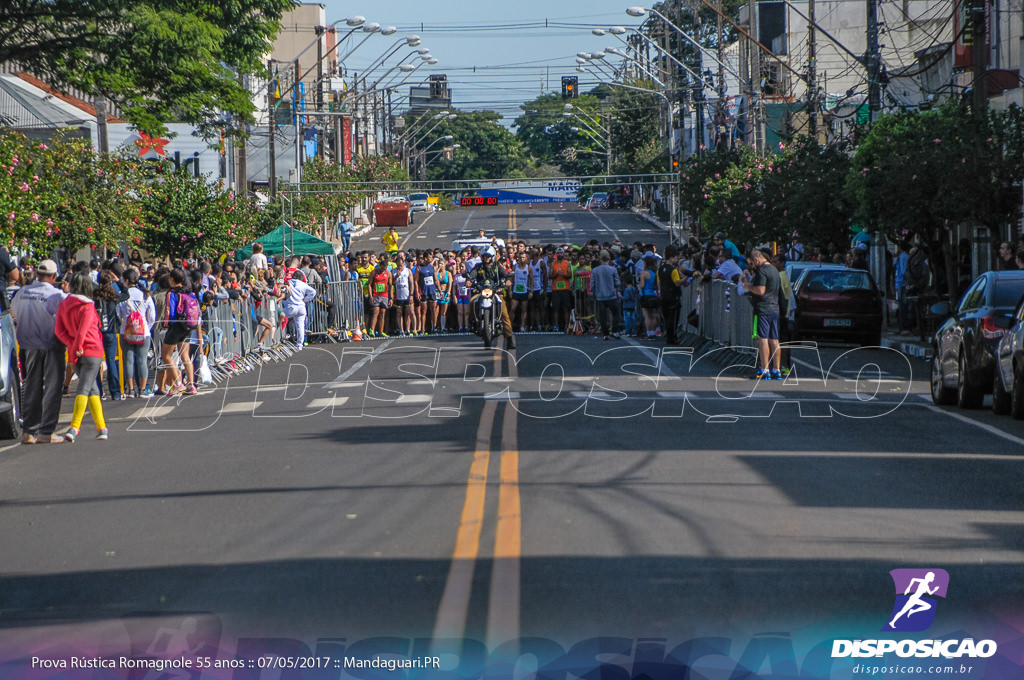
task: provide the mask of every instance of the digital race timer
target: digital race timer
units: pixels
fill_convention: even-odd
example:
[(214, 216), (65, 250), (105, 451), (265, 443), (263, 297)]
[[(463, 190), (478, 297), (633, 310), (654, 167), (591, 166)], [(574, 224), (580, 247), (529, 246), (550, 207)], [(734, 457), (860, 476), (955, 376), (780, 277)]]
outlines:
[(495, 197), (465, 197), (461, 199), (461, 206), (470, 206), (497, 205), (499, 200)]

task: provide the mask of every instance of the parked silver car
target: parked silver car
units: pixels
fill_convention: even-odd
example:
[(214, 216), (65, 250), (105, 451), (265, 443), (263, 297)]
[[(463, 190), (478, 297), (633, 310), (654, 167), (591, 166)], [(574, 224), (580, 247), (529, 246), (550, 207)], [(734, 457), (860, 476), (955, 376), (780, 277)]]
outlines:
[(1024, 419), (1024, 298), (1018, 304), (1012, 316), (995, 320), (997, 326), (1006, 330), (997, 348), (993, 385), (993, 393), (992, 410), (998, 414), (1010, 414), (1016, 419)]
[(20, 367), (16, 350), (14, 322), (9, 309), (9, 304), (6, 295), (0, 294), (0, 439), (18, 439), (21, 435), (21, 406), (22, 388), (20, 376)]

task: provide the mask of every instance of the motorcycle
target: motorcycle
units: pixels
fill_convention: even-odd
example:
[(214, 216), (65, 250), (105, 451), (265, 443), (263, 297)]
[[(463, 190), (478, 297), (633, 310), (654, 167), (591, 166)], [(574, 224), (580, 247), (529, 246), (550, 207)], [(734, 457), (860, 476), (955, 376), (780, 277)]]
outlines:
[(499, 295), (495, 295), (493, 289), (488, 285), (484, 285), (476, 301), (474, 313), (476, 332), (483, 340), (485, 348), (491, 348), (493, 339), (503, 333), (502, 318), (502, 307), (503, 301)]
[(611, 193), (603, 204), (606, 209), (630, 209), (632, 206), (632, 196), (627, 194)]

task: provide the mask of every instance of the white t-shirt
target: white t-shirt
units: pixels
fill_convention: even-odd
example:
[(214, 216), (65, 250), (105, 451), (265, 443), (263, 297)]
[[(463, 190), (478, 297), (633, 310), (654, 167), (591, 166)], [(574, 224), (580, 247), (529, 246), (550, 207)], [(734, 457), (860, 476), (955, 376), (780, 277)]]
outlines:
[(268, 262), (267, 258), (265, 254), (261, 252), (262, 253), (254, 253), (250, 258), (250, 264), (255, 267), (259, 270), (264, 270), (268, 268)]
[(412, 275), (411, 270), (406, 268), (400, 271), (396, 270), (393, 274), (395, 290), (395, 300), (406, 301), (411, 297), (411, 291), (410, 287)]

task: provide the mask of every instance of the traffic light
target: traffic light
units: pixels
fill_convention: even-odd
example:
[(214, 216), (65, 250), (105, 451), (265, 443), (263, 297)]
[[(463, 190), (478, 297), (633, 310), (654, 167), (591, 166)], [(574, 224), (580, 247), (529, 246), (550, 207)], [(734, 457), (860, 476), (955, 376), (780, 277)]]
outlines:
[(562, 86), (562, 95), (564, 99), (577, 98), (578, 96), (577, 88), (578, 84), (578, 76), (563, 76), (561, 80)]

